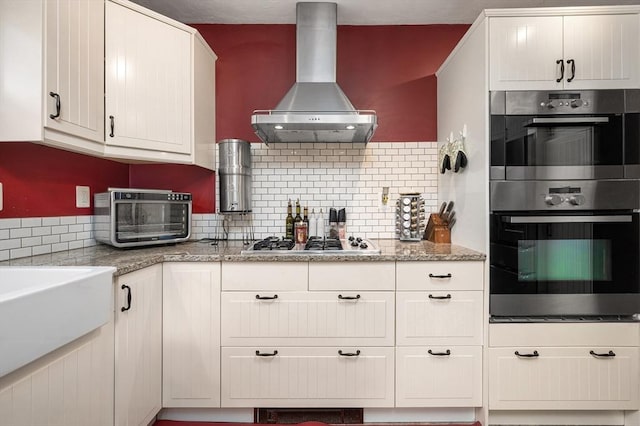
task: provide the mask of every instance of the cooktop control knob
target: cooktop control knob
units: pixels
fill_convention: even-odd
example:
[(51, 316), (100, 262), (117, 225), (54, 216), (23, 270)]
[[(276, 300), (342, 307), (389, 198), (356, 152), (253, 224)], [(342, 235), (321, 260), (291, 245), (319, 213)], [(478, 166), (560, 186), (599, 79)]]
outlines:
[(350, 240), (350, 245), (353, 247), (357, 247), (358, 245), (358, 243), (354, 240)]
[(368, 246), (366, 242), (363, 242), (360, 244), (360, 248), (363, 249), (369, 248), (368, 247)]
[(556, 107), (556, 101), (554, 100), (548, 100), (547, 102), (543, 102), (540, 104), (542, 108), (553, 109)]
[(564, 201), (562, 197), (556, 194), (550, 194), (545, 197), (545, 203), (550, 206), (555, 206), (560, 204)]
[(585, 203), (585, 198), (583, 195), (577, 194), (578, 195), (574, 195), (568, 198), (568, 202), (573, 205), (577, 206), (581, 205)]

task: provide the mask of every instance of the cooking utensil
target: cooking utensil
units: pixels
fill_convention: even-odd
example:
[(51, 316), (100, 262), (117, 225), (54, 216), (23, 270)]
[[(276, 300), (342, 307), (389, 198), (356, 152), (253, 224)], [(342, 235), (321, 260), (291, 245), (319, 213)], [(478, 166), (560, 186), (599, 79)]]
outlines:
[(448, 223), (448, 227), (450, 231), (456, 222), (456, 219), (455, 218), (451, 219)]
[(441, 216), (445, 221), (448, 220), (449, 217), (453, 209), (454, 203), (453, 201), (449, 201), (444, 212)]
[(447, 206), (447, 202), (443, 202), (441, 206), (440, 207), (438, 214), (440, 217), (444, 213)]

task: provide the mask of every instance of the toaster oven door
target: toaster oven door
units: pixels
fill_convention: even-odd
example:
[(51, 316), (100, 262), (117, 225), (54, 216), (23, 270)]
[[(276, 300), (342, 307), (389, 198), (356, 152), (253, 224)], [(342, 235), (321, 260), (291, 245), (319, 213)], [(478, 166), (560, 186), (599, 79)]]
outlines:
[(115, 203), (115, 238), (117, 243), (127, 243), (164, 240), (168, 242), (175, 240), (183, 240), (188, 238), (190, 233), (190, 204), (186, 202), (146, 201), (127, 201)]

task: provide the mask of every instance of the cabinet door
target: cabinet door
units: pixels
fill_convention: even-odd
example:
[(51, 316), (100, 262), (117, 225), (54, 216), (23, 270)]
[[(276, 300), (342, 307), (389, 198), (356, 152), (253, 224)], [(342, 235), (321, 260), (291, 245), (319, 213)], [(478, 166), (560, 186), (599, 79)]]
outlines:
[(161, 380), (162, 370), (161, 355), (162, 345), (162, 265), (155, 265), (150, 267), (121, 276), (116, 280), (115, 299), (116, 320), (115, 325), (115, 424), (121, 426), (146, 426), (161, 409)]
[(249, 348), (222, 348), (222, 407), (377, 407), (394, 407), (394, 348), (365, 347), (357, 348), (352, 347), (334, 348), (310, 347), (303, 348), (253, 347)]
[(345, 345), (394, 346), (394, 292), (348, 292), (250, 292), (224, 292), (222, 296), (222, 342), (223, 346), (272, 345), (299, 346), (303, 343), (310, 346)]
[(566, 80), (565, 87), (571, 89), (597, 89), (636, 88), (640, 85), (639, 72), (639, 64), (638, 43), (640, 39), (639, 26), (639, 17), (636, 13), (626, 15), (608, 15), (568, 16), (564, 17), (564, 52), (565, 64), (570, 60), (574, 61), (575, 69), (575, 76), (572, 80), (573, 73), (570, 65), (565, 72)]
[(0, 379), (0, 426), (34, 426), (53, 425), (76, 426), (113, 426), (113, 320), (109, 323), (18, 370)]
[(49, 0), (44, 2), (45, 8), (45, 85), (44, 89), (45, 119), (45, 126), (62, 132), (103, 143), (104, 139), (104, 0)]
[(211, 170), (215, 170), (216, 146), (216, 122), (215, 117), (216, 113), (215, 102), (215, 65), (217, 57), (197, 32), (194, 36), (194, 67), (193, 71), (194, 81), (194, 137), (195, 163), (200, 166)]
[[(614, 410), (635, 410), (639, 408), (638, 397), (638, 348), (624, 347), (537, 347), (514, 347), (510, 348), (489, 348), (489, 409), (591, 409)], [(608, 356), (611, 350), (615, 356)]]
[(423, 290), (434, 291), (469, 290), (482, 290), (484, 281), (483, 270), (484, 263), (480, 261), (405, 261), (396, 263), (396, 286), (397, 290), (414, 290), (419, 291)]
[(477, 407), (482, 405), (482, 346), (443, 346), (431, 347), (400, 347), (396, 349), (396, 407)]
[(550, 17), (491, 17), (489, 33), (489, 60), (490, 90), (546, 90), (561, 89), (564, 81), (556, 82), (561, 75), (560, 65), (555, 62), (563, 59), (563, 20), (562, 16)]
[(163, 407), (220, 407), (220, 263), (164, 263), (163, 268)]
[(407, 345), (443, 344), (456, 345), (482, 345), (483, 313), (483, 293), (479, 291), (457, 291), (447, 292), (440, 291), (436, 292), (396, 292), (397, 314), (396, 320), (397, 334), (396, 344), (400, 346)]
[(107, 134), (106, 145), (141, 150), (137, 155), (144, 157), (144, 151), (159, 151), (172, 153), (191, 154), (191, 134), (192, 122), (191, 99), (191, 38), (188, 32), (134, 9), (107, 0), (106, 5), (106, 100), (105, 124)]

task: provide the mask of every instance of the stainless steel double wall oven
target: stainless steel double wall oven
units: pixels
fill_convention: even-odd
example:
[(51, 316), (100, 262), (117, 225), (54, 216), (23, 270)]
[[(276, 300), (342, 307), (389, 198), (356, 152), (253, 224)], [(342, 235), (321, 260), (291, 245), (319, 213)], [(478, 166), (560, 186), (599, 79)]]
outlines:
[(601, 91), (511, 92), (491, 92), (490, 244), (490, 313), (494, 321), (505, 319), (632, 319), (640, 310), (640, 96), (639, 90), (605, 90)]

